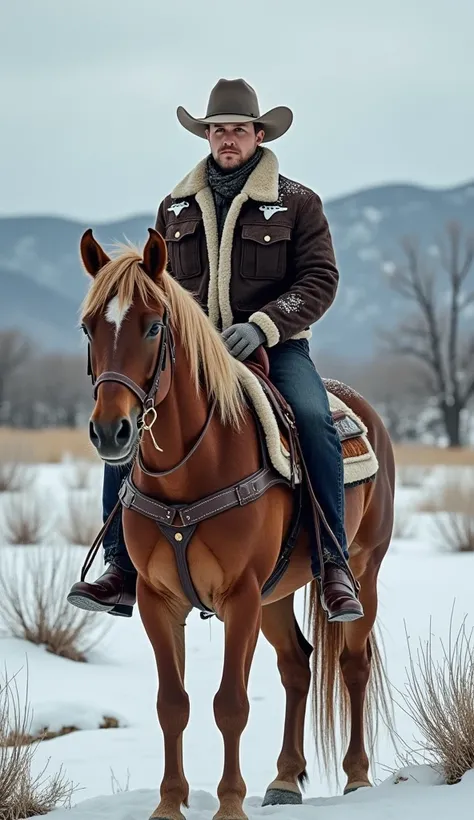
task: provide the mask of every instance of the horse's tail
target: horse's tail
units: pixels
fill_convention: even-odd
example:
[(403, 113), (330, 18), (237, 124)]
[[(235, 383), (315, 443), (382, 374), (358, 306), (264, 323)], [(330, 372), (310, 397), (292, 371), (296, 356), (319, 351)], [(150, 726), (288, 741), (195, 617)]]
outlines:
[[(337, 784), (339, 781), (338, 752), (336, 742), (336, 727), (343, 744), (347, 747), (350, 725), (350, 704), (348, 692), (343, 679), (340, 664), (340, 657), (344, 648), (344, 623), (329, 623), (320, 603), (317, 584), (313, 580), (309, 592), (308, 619), (313, 628), (313, 641), (312, 710), (313, 730), (316, 743), (316, 755), (321, 770), (328, 776), (333, 775)], [(394, 730), (392, 702), (390, 694), (390, 686), (384, 666), (383, 657), (373, 629), (368, 638), (368, 652), (371, 659), (371, 671), (366, 693), (364, 713), (364, 729), (369, 759), (372, 764), (376, 744), (379, 720), (384, 724), (393, 739)]]

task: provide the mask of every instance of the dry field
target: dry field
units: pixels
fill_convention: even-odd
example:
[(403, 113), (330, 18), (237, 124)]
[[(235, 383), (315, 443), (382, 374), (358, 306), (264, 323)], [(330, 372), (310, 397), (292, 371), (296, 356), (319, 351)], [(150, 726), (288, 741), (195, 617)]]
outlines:
[[(23, 430), (0, 427), (0, 459), (5, 460), (12, 458), (30, 463), (56, 463), (67, 457), (97, 461), (97, 457), (89, 441), (86, 429), (71, 429), (63, 428), (39, 430)], [(395, 447), (397, 465), (401, 467), (442, 465), (451, 466), (474, 466), (474, 448), (465, 448), (443, 449), (430, 446), (403, 444)]]

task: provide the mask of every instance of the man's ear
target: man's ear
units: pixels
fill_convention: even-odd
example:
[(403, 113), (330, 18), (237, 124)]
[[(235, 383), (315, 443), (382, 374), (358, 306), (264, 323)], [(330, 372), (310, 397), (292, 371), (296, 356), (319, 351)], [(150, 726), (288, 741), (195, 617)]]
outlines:
[(99, 244), (95, 239), (91, 227), (83, 235), (80, 242), (80, 253), (82, 262), (87, 272), (93, 277), (110, 261), (110, 259)]

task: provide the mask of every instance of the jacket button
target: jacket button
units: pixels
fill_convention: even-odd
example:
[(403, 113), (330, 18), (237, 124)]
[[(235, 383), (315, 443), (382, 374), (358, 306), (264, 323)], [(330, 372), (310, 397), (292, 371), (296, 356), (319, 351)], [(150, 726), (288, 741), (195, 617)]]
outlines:
[(175, 238), (179, 238), (181, 234), (182, 233), (178, 230), (174, 233)]
[(265, 235), (264, 237), (264, 241), (267, 242), (269, 242), (271, 239), (270, 235)]

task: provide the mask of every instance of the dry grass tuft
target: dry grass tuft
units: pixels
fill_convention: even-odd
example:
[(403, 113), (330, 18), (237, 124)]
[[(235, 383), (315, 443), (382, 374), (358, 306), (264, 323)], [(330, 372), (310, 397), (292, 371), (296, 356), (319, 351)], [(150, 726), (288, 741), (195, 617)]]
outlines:
[(444, 480), (444, 482), (429, 495), (420, 501), (417, 508), (420, 512), (435, 513), (440, 512), (461, 513), (466, 513), (474, 511), (474, 481), (464, 480), (455, 477), (451, 477)]
[[(45, 741), (70, 734), (81, 730), (77, 726), (71, 725), (61, 727), (58, 731), (52, 731), (46, 726), (35, 734), (28, 733), (20, 734), (16, 731), (10, 732), (4, 739), (4, 745), (10, 746), (19, 745), (29, 745), (41, 741)], [(113, 729), (121, 727), (119, 721), (116, 717), (108, 716), (104, 716), (102, 722), (98, 727), (100, 729)]]
[(471, 632), (467, 633), (464, 622), (453, 640), (452, 618), (447, 648), (441, 643), (443, 658), (439, 661), (434, 658), (431, 631), (429, 639), (424, 644), (420, 641), (419, 647), (414, 658), (408, 639), (409, 659), (408, 677), (404, 692), (400, 692), (403, 701), (402, 708), (413, 720), (420, 735), (420, 742), (415, 750), (404, 743), (407, 752), (403, 762), (426, 762), (442, 772), (447, 784), (457, 783), (466, 772), (474, 768), (474, 649)]
[(3, 521), (2, 534), (6, 543), (13, 545), (32, 545), (40, 543), (50, 530), (46, 520), (45, 506), (34, 492), (26, 494), (14, 494), (3, 505)]
[(446, 480), (442, 486), (432, 495), (424, 499), (417, 508), (421, 511), (435, 514), (434, 520), (440, 542), (444, 546), (455, 552), (474, 552), (474, 481), (463, 481), (458, 478)]
[(100, 515), (100, 510), (97, 493), (91, 491), (90, 493), (78, 495), (74, 493), (69, 494), (67, 505), (67, 510), (66, 517), (61, 526), (61, 533), (64, 539), (70, 544), (74, 545), (87, 546), (91, 545), (102, 526), (102, 521)]
[(76, 460), (71, 464), (66, 481), (67, 486), (71, 490), (88, 490), (91, 485), (91, 480), (93, 469), (93, 463), (83, 460)]
[(67, 603), (66, 595), (72, 583), (77, 580), (78, 570), (72, 551), (42, 546), (29, 548), (9, 555), (3, 559), (0, 577), (0, 618), (9, 634), (38, 645), (43, 645), (49, 652), (71, 660), (84, 662), (89, 651), (101, 640), (108, 629), (108, 625), (102, 620), (102, 627), (98, 628), (97, 614), (80, 610)]
[(14, 447), (6, 441), (4, 445), (0, 450), (0, 492), (17, 492), (24, 491), (30, 488), (34, 479), (34, 473), (32, 469), (26, 462), (24, 449), (18, 445)]
[(401, 507), (403, 508), (396, 508), (392, 533), (392, 538), (401, 539), (409, 539), (413, 534), (413, 522), (412, 511), (409, 509)]
[(459, 513), (441, 513), (436, 516), (436, 524), (441, 544), (449, 549), (453, 552), (462, 553), (474, 552), (474, 508), (471, 512)]
[(32, 774), (32, 761), (38, 744), (24, 745), (18, 740), (9, 745), (5, 741), (10, 736), (19, 738), (28, 733), (31, 722), (31, 713), (28, 705), (22, 709), (16, 685), (7, 679), (0, 690), (0, 815), (3, 820), (18, 820), (48, 813), (60, 805), (70, 808), (71, 797), (75, 790), (75, 786), (67, 780), (61, 770), (52, 776), (45, 776), (47, 766), (37, 777)]

